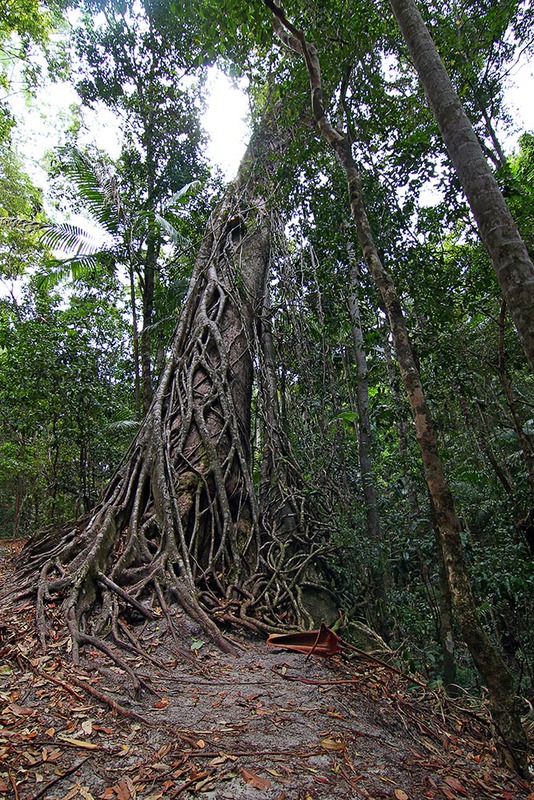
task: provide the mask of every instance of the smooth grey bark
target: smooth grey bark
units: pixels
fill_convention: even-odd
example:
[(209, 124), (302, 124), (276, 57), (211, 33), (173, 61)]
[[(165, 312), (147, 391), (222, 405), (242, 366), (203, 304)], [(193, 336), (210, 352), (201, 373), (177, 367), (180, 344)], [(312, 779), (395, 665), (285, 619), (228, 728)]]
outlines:
[(478, 138), (454, 88), (429, 32), (414, 0), (390, 0), (390, 4), (410, 53), (429, 104), (434, 114), (450, 157), (462, 185), (479, 230), (480, 236), (490, 255), (499, 283), (527, 357), (534, 369), (534, 266), (494, 176), (487, 162)]

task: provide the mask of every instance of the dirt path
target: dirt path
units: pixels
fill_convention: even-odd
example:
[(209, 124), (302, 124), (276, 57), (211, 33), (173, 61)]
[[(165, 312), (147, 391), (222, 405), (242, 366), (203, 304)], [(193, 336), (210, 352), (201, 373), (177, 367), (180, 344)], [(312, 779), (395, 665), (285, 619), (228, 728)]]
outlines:
[[(197, 796), (222, 800), (346, 800), (354, 798), (422, 800), (427, 798), (521, 800), (529, 798), (528, 786), (495, 764), (493, 748), (486, 723), (445, 704), (441, 697), (388, 670), (361, 660), (333, 658), (327, 661), (274, 650), (261, 641), (235, 636), (241, 657), (226, 656), (203, 640), (200, 630), (184, 616), (174, 618), (180, 633), (175, 642), (168, 634), (165, 619), (145, 626), (141, 638), (157, 664), (132, 656), (130, 662), (145, 683), (138, 698), (132, 697), (129, 677), (98, 652), (86, 652), (86, 661), (76, 670), (68, 660), (68, 640), (58, 623), (46, 655), (39, 651), (34, 632), (31, 603), (18, 608), (4, 600), (0, 620), (0, 796), (26, 800), (92, 800), (155, 800)], [(6, 545), (0, 563), (2, 594), (12, 586), (13, 578), (7, 556), (13, 548)]]

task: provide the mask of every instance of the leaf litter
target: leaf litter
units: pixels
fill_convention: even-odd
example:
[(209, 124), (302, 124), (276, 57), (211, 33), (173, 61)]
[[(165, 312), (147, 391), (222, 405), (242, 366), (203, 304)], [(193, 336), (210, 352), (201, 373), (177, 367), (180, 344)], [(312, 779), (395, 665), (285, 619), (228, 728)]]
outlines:
[[(482, 712), (462, 709), (442, 695), (379, 664), (356, 658), (307, 659), (298, 652), (281, 652), (260, 640), (231, 633), (241, 653), (238, 658), (226, 655), (203, 639), (199, 628), (184, 615), (174, 618), (184, 646), (169, 638), (156, 619), (145, 624), (141, 637), (150, 644), (151, 660), (132, 654), (129, 664), (142, 679), (143, 690), (138, 698), (131, 694), (128, 675), (95, 650), (88, 650), (78, 668), (69, 661), (69, 647), (58, 618), (51, 649), (43, 653), (37, 640), (31, 603), (16, 607), (4, 600), (0, 613), (0, 800), (167, 800), (196, 797), (217, 800), (346, 800), (353, 798), (411, 800), (534, 800), (527, 784), (497, 763), (490, 727)], [(13, 587), (9, 556), (17, 543), (4, 542), (0, 547), (0, 574), (5, 592)]]

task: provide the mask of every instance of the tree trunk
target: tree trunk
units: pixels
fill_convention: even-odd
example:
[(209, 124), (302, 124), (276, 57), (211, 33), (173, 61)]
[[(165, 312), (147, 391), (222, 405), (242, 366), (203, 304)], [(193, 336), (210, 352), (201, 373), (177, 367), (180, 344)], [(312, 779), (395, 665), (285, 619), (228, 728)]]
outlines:
[(139, 421), (142, 417), (141, 408), (141, 378), (139, 344), (139, 336), (135, 290), (135, 279), (132, 254), (130, 252), (129, 277), (129, 286), (132, 315), (132, 331), (133, 353), (134, 379), (134, 391), (136, 416)]
[(351, 268), (351, 288), (348, 304), (357, 373), (356, 402), (358, 417), (356, 428), (358, 439), (358, 454), (366, 512), (367, 534), (376, 557), (376, 563), (371, 565), (371, 578), (375, 594), (375, 620), (380, 634), (387, 642), (390, 634), (387, 612), (387, 591), (388, 575), (387, 560), (381, 533), (375, 480), (372, 463), (372, 441), (369, 402), (368, 372), (358, 297), (358, 289), (360, 285), (360, 270), (352, 244), (349, 242), (348, 251)]
[(477, 223), (480, 235), (490, 255), (500, 285), (527, 357), (534, 369), (534, 316), (532, 312), (532, 299), (534, 295), (534, 267), (498, 185), (484, 156), (480, 143), (457, 95), (429, 32), (413, 0), (389, 0), (443, 137), (444, 141)]
[(44, 647), (47, 635), (45, 599), (60, 594), (73, 645), (73, 657), (77, 660), (80, 646), (88, 643), (110, 653), (100, 636), (110, 627), (117, 642), (128, 647), (120, 630), (119, 604), (124, 602), (149, 618), (151, 597), (164, 606), (163, 592), (173, 597), (224, 650), (232, 649), (215, 626), (212, 617), (264, 630), (261, 611), (274, 605), (269, 591), (274, 585), (279, 599), (282, 593), (275, 570), (260, 569), (260, 549), (264, 535), (254, 488), (250, 449), (250, 432), (257, 317), (261, 314), (270, 257), (271, 213), (264, 199), (272, 194), (271, 182), (288, 136), (276, 123), (276, 109), (264, 118), (252, 139), (236, 179), (211, 215), (167, 362), (148, 413), (123, 462), (91, 516), (60, 532), (54, 531), (33, 538), (22, 555), (28, 591), (34, 590), (37, 569), (37, 628)]
[(408, 333), (401, 305), (391, 276), (382, 263), (376, 247), (362, 197), (360, 182), (349, 135), (334, 128), (326, 113), (323, 98), (321, 72), (316, 46), (306, 41), (304, 34), (288, 21), (283, 10), (272, 0), (263, 0), (274, 16), (275, 29), (281, 40), (304, 59), (310, 80), (312, 109), (319, 132), (335, 153), (345, 173), (351, 210), (356, 226), (359, 243), (369, 270), (377, 286), (389, 320), (402, 379), (411, 408), (426, 481), (435, 512), (443, 556), (454, 606), (469, 651), (488, 688), (493, 718), (505, 746), (504, 755), (519, 772), (526, 777), (528, 772), (526, 736), (521, 724), (518, 701), (514, 692), (513, 678), (502, 657), (485, 632), (480, 622), (472, 593), (462, 547), (459, 522), (455, 511), (453, 498), (447, 482), (438, 450), (437, 440)]
[(151, 353), (151, 329), (153, 316), (155, 283), (155, 277), (160, 246), (158, 238), (150, 231), (147, 240), (147, 250), (144, 262), (142, 280), (142, 299), (143, 313), (142, 328), (140, 340), (141, 344), (141, 366), (142, 402), (143, 416), (148, 412), (153, 394), (152, 362)]
[(534, 498), (534, 448), (530, 438), (523, 428), (510, 382), (507, 372), (505, 346), (504, 339), (506, 323), (506, 302), (502, 301), (499, 319), (498, 371), (501, 383), (512, 419), (514, 428), (518, 437), (528, 477), (528, 481), (531, 494)]

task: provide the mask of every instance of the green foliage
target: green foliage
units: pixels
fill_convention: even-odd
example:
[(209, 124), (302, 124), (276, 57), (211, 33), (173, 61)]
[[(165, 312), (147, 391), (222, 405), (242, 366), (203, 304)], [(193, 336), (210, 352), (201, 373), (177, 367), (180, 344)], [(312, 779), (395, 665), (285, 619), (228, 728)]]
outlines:
[(51, 522), (58, 524), (90, 509), (121, 456), (131, 433), (109, 425), (132, 416), (131, 363), (125, 322), (117, 310), (113, 299), (91, 292), (71, 296), (69, 304), (59, 303), (59, 298), (28, 290), (21, 302), (2, 300), (0, 305), (0, 535), (27, 535), (37, 528)]
[(519, 152), (510, 158), (508, 166), (510, 178), (503, 190), (523, 238), (531, 254), (534, 252), (534, 133), (528, 132), (522, 135), (519, 141)]
[[(55, 26), (60, 23), (62, 2), (54, 0), (43, 2), (39, 0), (0, 0), (0, 89), (9, 90), (11, 86), (11, 73), (15, 66), (21, 68), (25, 75), (27, 84), (34, 85), (41, 68), (30, 58), (32, 46), (36, 46), (47, 51), (50, 36)], [(0, 143), (7, 141), (15, 121), (8, 104), (3, 98), (0, 102)]]
[(42, 193), (33, 184), (23, 170), (22, 162), (8, 146), (0, 150), (0, 277), (11, 279), (38, 265), (43, 256), (43, 249), (40, 244), (34, 223), (43, 218), (42, 209)]

